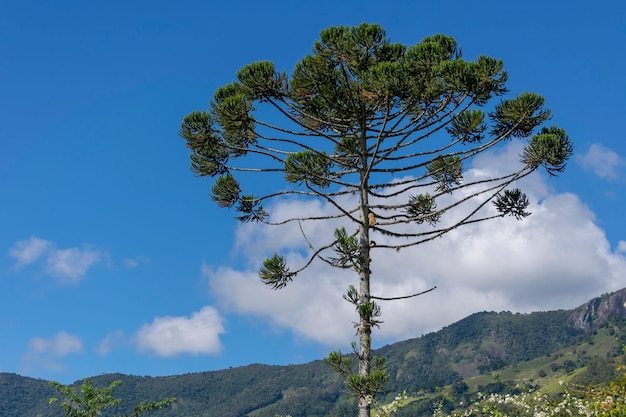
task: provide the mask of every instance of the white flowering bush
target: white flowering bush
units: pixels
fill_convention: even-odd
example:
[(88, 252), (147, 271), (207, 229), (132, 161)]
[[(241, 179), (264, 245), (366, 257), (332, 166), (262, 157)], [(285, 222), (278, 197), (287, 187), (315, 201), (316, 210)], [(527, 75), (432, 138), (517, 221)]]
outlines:
[(373, 404), (373, 410), (372, 417), (389, 417), (399, 409), (406, 401), (408, 397), (406, 391), (405, 391), (397, 395), (392, 402), (388, 404), (381, 405), (377, 404)]
[[(450, 417), (473, 416), (492, 416), (502, 417), (507, 416), (524, 417), (581, 416), (588, 417), (598, 415), (589, 406), (588, 402), (584, 399), (578, 398), (566, 391), (559, 400), (552, 400), (546, 395), (535, 391), (518, 394), (478, 394), (477, 400), (471, 403), (467, 408), (462, 411), (455, 412), (449, 415)], [(447, 416), (439, 408), (434, 414), (435, 417), (440, 417)]]
[[(557, 398), (548, 396), (537, 391), (530, 391), (519, 394), (478, 394), (476, 400), (472, 402), (463, 409), (449, 414), (444, 413), (441, 406), (434, 412), (434, 417), (461, 417), (470, 416), (489, 417), (551, 417), (555, 416), (590, 417), (613, 417), (626, 416), (626, 372), (620, 379), (613, 381), (602, 387), (592, 386), (583, 387), (575, 386), (566, 390)], [(463, 408), (463, 403), (458, 405)]]

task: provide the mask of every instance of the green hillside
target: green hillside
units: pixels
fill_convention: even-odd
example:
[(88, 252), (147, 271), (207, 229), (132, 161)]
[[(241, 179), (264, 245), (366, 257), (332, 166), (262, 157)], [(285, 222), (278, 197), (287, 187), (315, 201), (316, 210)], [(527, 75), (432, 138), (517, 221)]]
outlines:
[[(522, 314), (484, 312), (474, 314), (437, 332), (383, 347), (375, 352), (388, 358), (390, 379), (388, 396), (380, 399), (382, 403), (391, 401), (398, 392), (406, 391), (409, 396), (405, 406), (398, 410), (397, 417), (431, 415), (435, 403), (440, 401), (442, 393), (459, 397), (478, 390), (485, 392), (501, 392), (518, 384), (551, 390), (558, 386), (558, 380), (573, 381), (586, 384), (606, 381), (614, 376), (613, 363), (620, 358), (620, 347), (615, 338), (626, 333), (624, 305), (626, 290), (592, 300), (578, 309)], [(117, 413), (128, 413), (137, 402), (172, 397), (179, 399), (172, 409), (153, 412), (150, 416), (221, 417), (273, 417), (277, 415), (306, 416), (338, 416), (354, 415), (355, 403), (345, 393), (342, 380), (320, 360), (303, 365), (273, 366), (257, 364), (224, 370), (163, 377), (142, 377), (117, 374), (92, 377), (95, 386), (102, 387), (118, 379), (122, 381), (115, 394), (125, 401)], [(55, 394), (46, 381), (0, 372), (0, 417), (61, 417), (60, 407), (48, 404), (48, 399)]]

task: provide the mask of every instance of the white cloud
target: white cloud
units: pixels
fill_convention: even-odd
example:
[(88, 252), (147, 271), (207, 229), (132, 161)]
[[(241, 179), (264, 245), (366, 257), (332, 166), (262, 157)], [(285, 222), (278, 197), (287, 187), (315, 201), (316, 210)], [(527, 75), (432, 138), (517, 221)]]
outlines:
[(106, 355), (115, 349), (122, 345), (126, 345), (127, 338), (123, 331), (117, 330), (109, 334), (99, 342), (95, 349), (98, 354), (102, 355)]
[(624, 253), (626, 253), (626, 241), (619, 241), (618, 243), (617, 252)]
[(46, 262), (46, 269), (52, 274), (56, 276), (63, 281), (70, 282), (78, 282), (86, 273), (89, 268), (94, 264), (99, 261), (100, 257), (99, 252), (87, 249), (69, 248), (71, 249), (55, 250), (48, 255)]
[(44, 272), (57, 278), (60, 282), (67, 283), (76, 283), (85, 276), (88, 270), (102, 259), (106, 254), (100, 251), (86, 247), (80, 248), (75, 248), (59, 249), (53, 242), (34, 237), (29, 239), (16, 242), (9, 252), (10, 256), (15, 259), (17, 268), (42, 260)]
[(620, 177), (619, 170), (626, 165), (626, 160), (615, 152), (599, 144), (592, 144), (586, 153), (579, 156), (578, 160), (584, 168), (593, 172), (601, 178), (612, 180), (616, 180)]
[(81, 340), (77, 337), (62, 331), (56, 334), (52, 337), (48, 339), (42, 338), (34, 338), (29, 341), (29, 352), (36, 354), (49, 354), (56, 357), (60, 357), (65, 356), (71, 353), (81, 353), (83, 350), (83, 346)]
[(168, 316), (155, 318), (151, 324), (144, 325), (135, 335), (137, 347), (140, 351), (151, 351), (159, 356), (174, 356), (187, 353), (192, 354), (216, 354), (221, 352), (222, 346), (218, 336), (224, 332), (222, 319), (216, 309), (207, 305), (198, 312), (193, 313), (190, 317), (172, 317)]
[(35, 237), (29, 238), (31, 239), (19, 241), (10, 249), (9, 253), (12, 258), (16, 259), (17, 262), (16, 267), (22, 267), (20, 266), (31, 264), (37, 261), (53, 244), (46, 240)]
[(28, 344), (28, 351), (22, 358), (24, 368), (29, 369), (33, 367), (41, 367), (49, 370), (60, 371), (64, 368), (63, 364), (59, 362), (59, 359), (70, 354), (78, 354), (83, 352), (83, 344), (80, 338), (61, 331), (49, 338), (41, 338), (39, 337), (31, 339)]
[[(437, 290), (419, 297), (401, 301), (381, 302), (383, 313), (381, 329), (376, 331), (375, 340), (388, 342), (417, 336), (440, 328), (477, 311), (506, 310), (525, 312), (575, 307), (593, 297), (626, 286), (626, 259), (620, 251), (626, 247), (621, 243), (617, 251), (612, 251), (604, 233), (595, 223), (594, 215), (573, 193), (554, 194), (546, 176), (534, 174), (518, 184), (530, 197), (532, 215), (521, 222), (509, 217), (457, 229), (434, 241), (398, 252), (381, 249), (374, 250), (372, 268), (372, 291), (374, 295), (389, 297), (408, 295), (436, 286)], [(211, 292), (220, 302), (219, 307), (234, 313), (262, 316), (279, 328), (288, 329), (296, 335), (334, 347), (346, 345), (355, 338), (352, 323), (357, 317), (353, 307), (341, 298), (349, 284), (359, 285), (353, 273), (332, 268), (322, 262), (315, 262), (284, 289), (274, 291), (261, 284), (256, 271), (266, 257), (277, 251), (285, 255), (293, 269), (302, 264), (302, 252), (308, 248), (297, 225), (268, 227), (254, 224), (241, 224), (236, 235), (235, 249), (244, 258), (240, 269), (224, 266), (203, 266)], [(501, 173), (519, 158), (520, 146), (511, 145), (499, 152), (482, 155), (465, 174), (466, 179)], [(269, 208), (272, 215), (279, 217), (305, 211), (326, 215), (334, 212), (330, 205), (308, 204), (298, 200), (284, 200)], [(331, 220), (304, 225), (307, 236), (317, 247), (329, 241), (337, 224)], [(374, 239), (380, 245), (389, 238), (377, 235)]]
[(133, 258), (124, 258), (122, 261), (124, 265), (130, 268), (135, 268), (142, 264), (147, 264), (151, 262), (152, 261), (148, 258), (143, 256), (137, 256)]
[(342, 300), (342, 294), (346, 290), (352, 279), (349, 273), (321, 268), (319, 264), (315, 264), (307, 272), (297, 276), (296, 280), (283, 289), (275, 291), (261, 283), (256, 271), (240, 271), (227, 267), (214, 268), (204, 265), (203, 272), (209, 279), (211, 293), (220, 301), (220, 307), (229, 312), (248, 314), (269, 317), (274, 327), (291, 329), (296, 335), (332, 345), (346, 341), (346, 336), (354, 333), (352, 323), (355, 319), (353, 307)]

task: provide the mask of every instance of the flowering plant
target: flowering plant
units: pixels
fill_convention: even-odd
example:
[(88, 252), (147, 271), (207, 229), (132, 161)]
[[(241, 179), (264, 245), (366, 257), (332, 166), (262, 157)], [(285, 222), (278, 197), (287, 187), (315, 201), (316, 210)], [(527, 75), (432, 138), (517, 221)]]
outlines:
[[(464, 410), (454, 412), (448, 417), (455, 417), (476, 416), (485, 417), (489, 416), (498, 417), (510, 416), (521, 417), (581, 416), (588, 417), (601, 415), (591, 408), (589, 402), (583, 398), (579, 398), (569, 391), (565, 391), (559, 399), (553, 400), (548, 396), (537, 391), (528, 391), (520, 394), (478, 394), (476, 401), (471, 402)], [(443, 417), (447, 415), (439, 408), (434, 412), (434, 417)]]

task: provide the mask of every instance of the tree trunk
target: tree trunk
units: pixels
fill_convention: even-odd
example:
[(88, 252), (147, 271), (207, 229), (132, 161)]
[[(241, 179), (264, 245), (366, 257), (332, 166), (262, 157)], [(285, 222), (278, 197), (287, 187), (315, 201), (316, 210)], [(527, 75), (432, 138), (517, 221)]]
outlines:
[[(361, 223), (359, 241), (360, 239), (360, 256), (361, 254), (359, 277), (360, 281), (359, 286), (359, 307), (371, 302), (370, 285), (370, 258), (369, 217), (370, 213), (369, 206), (369, 174), (367, 170), (368, 166), (366, 132), (364, 128), (361, 137), (360, 186), (360, 219)], [(359, 374), (365, 382), (370, 375), (371, 367), (371, 318), (368, 314), (364, 314), (363, 310), (359, 310), (359, 324), (358, 328), (359, 342)], [(366, 389), (362, 389), (359, 394), (358, 407), (358, 417), (370, 417), (370, 408), (372, 396)]]
[[(367, 213), (363, 213), (363, 224), (361, 228), (361, 237), (360, 237), (362, 261), (363, 262), (362, 269), (359, 274), (360, 278), (359, 299), (359, 306), (365, 305), (371, 301), (370, 286), (370, 270), (369, 265), (370, 261), (369, 254), (370, 250), (369, 241), (369, 227), (367, 224)], [(359, 311), (359, 325), (358, 329), (359, 341), (359, 373), (364, 381), (369, 377), (371, 364), (371, 317)], [(371, 393), (363, 391), (359, 393), (358, 417), (370, 417), (370, 411)], [(368, 211), (367, 206), (364, 210)]]

